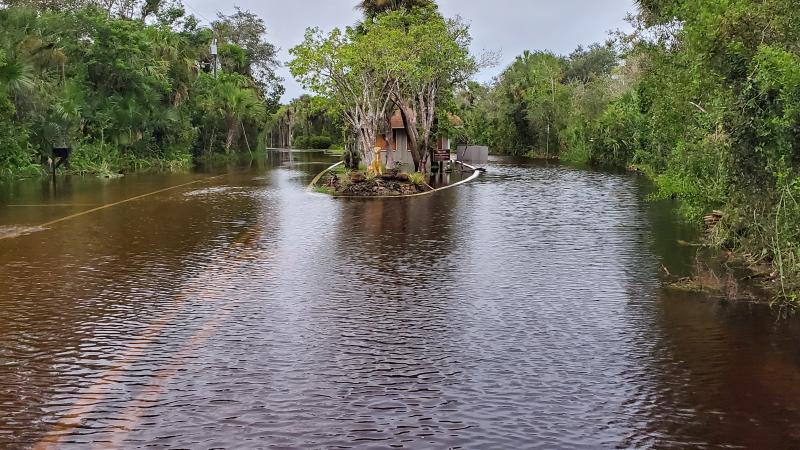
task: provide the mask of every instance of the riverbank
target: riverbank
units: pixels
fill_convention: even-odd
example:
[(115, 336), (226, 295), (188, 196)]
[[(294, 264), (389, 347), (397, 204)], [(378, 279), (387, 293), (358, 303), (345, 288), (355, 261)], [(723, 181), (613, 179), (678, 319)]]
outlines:
[[(681, 219), (697, 230), (697, 239), (690, 243), (684, 242), (678, 243), (697, 249), (698, 256), (693, 274), (676, 281), (673, 285), (687, 289), (713, 293), (724, 299), (762, 302), (779, 307), (795, 309), (800, 307), (800, 268), (796, 264), (792, 250), (785, 252), (794, 245), (789, 235), (783, 234), (774, 228), (778, 226), (777, 217), (753, 217), (752, 211), (755, 206), (730, 202), (713, 210), (704, 209), (689, 199), (671, 195), (672, 199), (677, 201), (676, 209)], [(624, 170), (636, 176), (643, 177), (653, 184), (655, 191), (648, 197), (652, 200), (666, 199), (663, 190), (664, 177), (644, 168), (629, 164)], [(784, 264), (787, 256), (792, 264)]]
[[(625, 167), (616, 167), (616, 171), (645, 179), (652, 185), (653, 192), (648, 195), (649, 201), (676, 200), (675, 210), (681, 220), (695, 230), (693, 242), (679, 241), (679, 245), (695, 249), (697, 256), (690, 274), (675, 276), (669, 267), (663, 267), (665, 278), (670, 288), (705, 293), (724, 300), (766, 303), (783, 309), (787, 307), (793, 309), (799, 308), (798, 289), (800, 285), (800, 273), (795, 269), (791, 271), (781, 269), (779, 259), (773, 257), (780, 252), (780, 244), (775, 242), (767, 225), (742, 218), (740, 210), (733, 204), (722, 210), (713, 210), (699, 215), (691, 201), (673, 196), (667, 198), (660, 191), (664, 179), (650, 170), (632, 164)], [(583, 170), (592, 169), (590, 160), (577, 159), (559, 160), (560, 163)]]
[(690, 272), (686, 275), (677, 275), (672, 273), (670, 268), (665, 265), (661, 266), (667, 287), (673, 290), (704, 294), (709, 297), (728, 302), (740, 302), (764, 304), (777, 307), (782, 311), (791, 304), (784, 302), (776, 302), (776, 285), (777, 281), (774, 273), (769, 265), (754, 263), (728, 251), (700, 244), (692, 244), (679, 241), (679, 245), (695, 248), (696, 254)]
[[(245, 26), (240, 16), (218, 15), (216, 24), (238, 35), (251, 46), (261, 46), (260, 53), (241, 46), (240, 40), (214, 33), (208, 26), (194, 25), (182, 30), (154, 20), (126, 16), (141, 8), (95, 8), (88, 5), (51, 9), (40, 4), (0, 7), (0, 70), (10, 77), (0, 82), (0, 177), (35, 177), (46, 173), (53, 146), (72, 148), (71, 167), (61, 173), (110, 176), (124, 172), (154, 168), (168, 170), (189, 167), (193, 155), (255, 150), (257, 142), (264, 142), (281, 90), (279, 79), (259, 78), (255, 73), (269, 73), (276, 64), (263, 37), (263, 20), (248, 13)], [(229, 52), (244, 55), (233, 63), (227, 58), (220, 58), (218, 71), (198, 68), (209, 67), (208, 50), (212, 42)], [(185, 14), (182, 9), (161, 10), (166, 4), (145, 9), (152, 19), (163, 12), (177, 22)], [(252, 59), (255, 52), (264, 60)]]
[[(62, 166), (58, 168), (56, 176), (67, 175), (112, 178), (139, 173), (162, 172), (179, 172), (189, 170), (196, 167), (210, 167), (257, 159), (265, 156), (268, 150), (258, 150), (251, 153), (238, 151), (229, 154), (221, 153), (214, 153), (198, 156), (194, 156), (189, 152), (174, 154), (170, 158), (160, 157), (145, 158), (119, 154), (112, 158), (92, 157), (78, 150), (71, 155), (69, 167)], [(17, 180), (44, 178), (52, 176), (52, 168), (48, 165), (34, 164), (23, 170), (8, 170), (0, 173), (0, 180), (10, 182)]]
[[(146, 158), (120, 154), (110, 158), (96, 155), (89, 155), (79, 150), (70, 155), (68, 166), (63, 165), (57, 169), (56, 175), (98, 176), (107, 178), (111, 178), (131, 173), (153, 171), (171, 171), (186, 170), (197, 164), (206, 163), (201, 159), (194, 159), (190, 153), (174, 155), (170, 158), (158, 157)], [(13, 168), (7, 167), (0, 172), (0, 180), (9, 181), (48, 177), (53, 175), (51, 162), (46, 164), (33, 164)]]

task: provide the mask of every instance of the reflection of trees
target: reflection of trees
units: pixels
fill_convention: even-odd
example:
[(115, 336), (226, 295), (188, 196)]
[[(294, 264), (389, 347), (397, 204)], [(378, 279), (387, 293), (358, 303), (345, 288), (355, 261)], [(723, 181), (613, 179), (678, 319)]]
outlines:
[[(341, 407), (379, 402), (401, 409), (371, 410), (369, 419), (380, 433), (394, 434), (401, 427), (443, 429), (459, 425), (440, 423), (440, 419), (453, 419), (446, 411), (428, 405), (446, 405), (455, 400), (446, 387), (463, 368), (457, 357), (461, 346), (456, 344), (463, 321), (458, 318), (460, 293), (455, 288), (455, 271), (458, 261), (459, 236), (453, 222), (458, 204), (457, 189), (415, 198), (350, 200), (341, 201), (335, 234), (335, 255), (319, 255), (330, 260), (331, 283), (337, 290), (326, 300), (325, 340), (320, 343), (320, 363), (335, 361), (326, 372), (336, 378), (339, 392), (324, 394), (347, 400)], [(340, 419), (332, 424), (337, 433), (356, 436), (365, 424)]]
[[(676, 275), (686, 276), (690, 274), (696, 253), (695, 248), (678, 246), (678, 241), (695, 242), (698, 238), (698, 228), (693, 224), (685, 222), (677, 211), (677, 205), (676, 201), (664, 200), (653, 202), (643, 200), (642, 210), (646, 215), (650, 230), (652, 250), (670, 272)], [(638, 179), (637, 183), (640, 194), (643, 199), (655, 190), (652, 183), (644, 179)]]
[(440, 170), (440, 171), (431, 173), (428, 180), (428, 184), (433, 187), (437, 188), (456, 183), (465, 179), (472, 175), (472, 171), (465, 170), (459, 165), (454, 165), (452, 171)]
[(624, 445), (638, 446), (669, 443), (709, 447), (788, 448), (800, 438), (800, 427), (786, 424), (797, 424), (798, 414), (796, 406), (800, 400), (800, 387), (796, 357), (796, 344), (790, 336), (797, 336), (797, 324), (777, 323), (769, 308), (743, 304), (724, 305), (710, 301), (701, 295), (664, 289), (660, 291), (651, 314), (652, 318), (642, 334), (643, 343), (638, 357), (643, 366), (638, 369), (636, 400), (631, 403), (641, 409), (628, 412), (631, 417), (638, 417), (636, 437)]
[(337, 242), (340, 247), (356, 248), (360, 257), (372, 263), (377, 271), (397, 275), (412, 276), (419, 275), (429, 279), (431, 270), (436, 270), (443, 259), (453, 258), (457, 243), (457, 230), (453, 220), (457, 203), (457, 191), (443, 191), (435, 194), (405, 199), (390, 199), (348, 200), (341, 211)]
[[(627, 286), (632, 337), (627, 355), (630, 366), (624, 375), (631, 397), (623, 410), (630, 419), (631, 434), (621, 446), (687, 446), (767, 448), (786, 448), (800, 437), (800, 428), (785, 427), (787, 423), (796, 423), (798, 416), (795, 406), (800, 402), (795, 346), (787, 337), (797, 334), (797, 324), (776, 324), (770, 310), (746, 304), (723, 305), (700, 294), (662, 288), (645, 289), (640, 284)], [(687, 275), (693, 271), (696, 249), (678, 245), (678, 240), (693, 241), (697, 240), (697, 229), (681, 220), (672, 201), (649, 202), (645, 199), (653, 187), (645, 180), (635, 180), (639, 203), (636, 207), (645, 225), (641, 250), (652, 254), (674, 274)], [(657, 276), (653, 267), (651, 276), (644, 272), (633, 281)]]
[(402, 327), (407, 331), (437, 318), (447, 311), (446, 305), (454, 296), (452, 289), (456, 284), (454, 269), (458, 263), (457, 251), (460, 240), (453, 222), (458, 203), (457, 192), (444, 192), (408, 199), (346, 200), (338, 211), (340, 215), (335, 234), (335, 257), (331, 270), (342, 273), (342, 282), (349, 286), (356, 298), (363, 297), (363, 306), (358, 308), (364, 316), (364, 326), (385, 320), (385, 308), (391, 309), (394, 315), (408, 316)]

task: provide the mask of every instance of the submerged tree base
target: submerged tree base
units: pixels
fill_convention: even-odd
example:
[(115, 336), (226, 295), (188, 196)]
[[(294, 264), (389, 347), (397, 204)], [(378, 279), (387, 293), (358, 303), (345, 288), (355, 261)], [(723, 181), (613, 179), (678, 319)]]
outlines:
[(772, 304), (787, 304), (775, 290), (777, 280), (769, 265), (755, 262), (729, 251), (721, 251), (715, 248), (702, 245), (679, 242), (680, 245), (690, 245), (698, 248), (690, 276), (680, 277), (674, 276), (665, 266), (663, 268), (668, 288), (681, 291), (701, 293), (727, 301), (741, 301), (759, 303), (768, 302)]

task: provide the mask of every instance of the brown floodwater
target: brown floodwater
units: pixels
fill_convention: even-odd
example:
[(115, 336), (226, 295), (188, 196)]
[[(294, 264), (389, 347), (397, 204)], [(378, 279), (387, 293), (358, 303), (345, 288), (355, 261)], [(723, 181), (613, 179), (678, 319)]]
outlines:
[(346, 200), (305, 192), (306, 183), (333, 160), (319, 153), (271, 154), (258, 161), (183, 174), (141, 174), (110, 180), (70, 177), (0, 184), (0, 448), (588, 448), (799, 448), (800, 439), (800, 321), (778, 318), (768, 307), (666, 290), (659, 274), (662, 263), (678, 274), (690, 272), (693, 251), (675, 242), (694, 238), (693, 231), (679, 222), (671, 204), (647, 202), (648, 184), (636, 177), (504, 159), (492, 160), (479, 180), (427, 196), (406, 199)]

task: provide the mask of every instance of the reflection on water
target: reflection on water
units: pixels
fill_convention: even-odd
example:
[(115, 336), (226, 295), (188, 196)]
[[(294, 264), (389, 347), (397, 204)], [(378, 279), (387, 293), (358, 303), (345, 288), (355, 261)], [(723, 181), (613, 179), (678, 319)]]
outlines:
[(31, 234), (39, 231), (43, 231), (45, 229), (43, 227), (35, 226), (16, 226), (12, 225), (10, 226), (0, 226), (0, 239), (11, 238), (22, 236), (27, 234)]
[(305, 184), (332, 161), (319, 153), (274, 153), (249, 165), (231, 165), (221, 178), (205, 179), (209, 174), (143, 175), (110, 181), (64, 178), (53, 182), (20, 182), (0, 187), (0, 226), (33, 227), (70, 214), (192, 181), (205, 181), (83, 215), (34, 233), (0, 240), (0, 447), (193, 448), (241, 447), (322, 448), (359, 446), (500, 448), (719, 447), (788, 448), (800, 443), (800, 361), (797, 320), (777, 321), (765, 307), (724, 304), (694, 295), (665, 291), (657, 278), (661, 263), (688, 272), (692, 251), (675, 246), (676, 239), (691, 240), (691, 231), (677, 222), (667, 205), (644, 202), (644, 181), (632, 177), (506, 160), (494, 160), (478, 181), (431, 195), (406, 199), (336, 199), (304, 192)]

